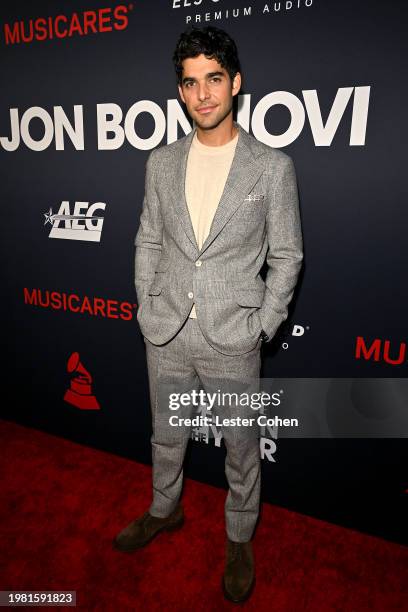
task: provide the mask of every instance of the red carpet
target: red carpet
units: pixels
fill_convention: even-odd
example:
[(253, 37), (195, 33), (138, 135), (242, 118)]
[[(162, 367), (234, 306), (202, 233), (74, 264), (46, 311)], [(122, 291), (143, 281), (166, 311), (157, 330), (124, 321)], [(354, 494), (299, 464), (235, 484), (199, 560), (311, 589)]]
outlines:
[(41, 432), (3, 421), (0, 425), (2, 456), (2, 501), (0, 514), (1, 552), (0, 590), (77, 590), (77, 609), (84, 610), (216, 610), (240, 608), (251, 610), (274, 610), (280, 612), (361, 611), (365, 610), (386, 612), (408, 609), (408, 549), (388, 542), (265, 504), (254, 542), (257, 584), (250, 601), (239, 606), (224, 601), (220, 587), (224, 558), (224, 491), (189, 480), (185, 482), (183, 501), (186, 517), (185, 526), (179, 532), (162, 534), (146, 548), (133, 554), (124, 554), (112, 549), (111, 540), (128, 522), (147, 509), (150, 502), (151, 468)]

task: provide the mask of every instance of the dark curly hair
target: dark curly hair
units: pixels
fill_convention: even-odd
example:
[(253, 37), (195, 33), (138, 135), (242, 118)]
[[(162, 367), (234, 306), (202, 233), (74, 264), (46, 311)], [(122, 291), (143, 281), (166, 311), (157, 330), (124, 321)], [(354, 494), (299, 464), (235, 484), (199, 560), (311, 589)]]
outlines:
[(237, 72), (241, 72), (237, 48), (234, 41), (224, 30), (211, 26), (200, 29), (193, 26), (182, 33), (179, 38), (173, 56), (173, 61), (175, 68), (178, 84), (181, 85), (182, 79), (182, 64), (183, 60), (203, 54), (209, 59), (215, 59), (228, 73), (232, 81)]

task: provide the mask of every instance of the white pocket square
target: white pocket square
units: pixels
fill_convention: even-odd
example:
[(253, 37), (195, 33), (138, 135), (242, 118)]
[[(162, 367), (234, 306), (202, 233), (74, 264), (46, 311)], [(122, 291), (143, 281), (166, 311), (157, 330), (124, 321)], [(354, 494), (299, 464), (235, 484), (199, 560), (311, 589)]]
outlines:
[(259, 201), (264, 199), (266, 195), (262, 194), (249, 194), (245, 199), (244, 201)]

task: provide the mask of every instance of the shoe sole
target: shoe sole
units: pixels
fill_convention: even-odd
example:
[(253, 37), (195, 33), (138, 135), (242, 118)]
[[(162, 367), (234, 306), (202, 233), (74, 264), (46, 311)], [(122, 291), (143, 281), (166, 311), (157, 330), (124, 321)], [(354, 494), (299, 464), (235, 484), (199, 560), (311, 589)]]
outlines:
[(222, 586), (224, 597), (228, 600), (234, 603), (242, 603), (246, 601), (250, 596), (251, 595), (255, 585), (255, 575), (250, 586), (246, 593), (240, 598), (234, 598), (227, 590), (225, 586), (224, 577), (223, 575), (222, 580)]
[(168, 526), (164, 526), (160, 528), (149, 538), (143, 542), (138, 544), (129, 545), (117, 543), (116, 537), (113, 541), (113, 548), (121, 552), (132, 552), (138, 549), (142, 548), (152, 541), (157, 535), (164, 531), (171, 532), (179, 530), (183, 526), (184, 522), (184, 517), (183, 517), (173, 524)]

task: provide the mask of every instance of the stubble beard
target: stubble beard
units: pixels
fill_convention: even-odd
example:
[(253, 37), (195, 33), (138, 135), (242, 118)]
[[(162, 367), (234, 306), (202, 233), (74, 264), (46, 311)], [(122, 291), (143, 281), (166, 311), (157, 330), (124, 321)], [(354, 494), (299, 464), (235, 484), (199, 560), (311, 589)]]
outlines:
[[(233, 98), (231, 98), (231, 101), (227, 109), (223, 112), (221, 116), (216, 117), (209, 122), (204, 121), (200, 121), (196, 119), (194, 119), (197, 126), (204, 131), (208, 131), (216, 128), (228, 116), (232, 109), (233, 105)], [(197, 117), (200, 119), (202, 117)], [(199, 113), (196, 114), (199, 115)]]

